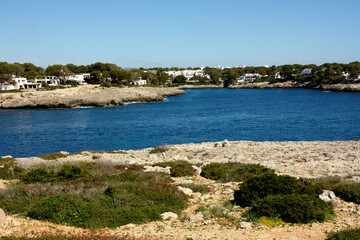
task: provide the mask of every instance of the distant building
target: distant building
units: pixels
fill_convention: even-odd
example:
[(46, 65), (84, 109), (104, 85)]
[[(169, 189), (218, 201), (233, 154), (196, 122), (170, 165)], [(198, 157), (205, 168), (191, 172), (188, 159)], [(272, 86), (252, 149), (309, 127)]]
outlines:
[(35, 82), (38, 83), (44, 84), (45, 83), (51, 85), (56, 85), (60, 84), (60, 79), (58, 77), (54, 76), (46, 76), (46, 78), (44, 79), (35, 79)]
[(18, 89), (22, 89), (24, 88), (24, 84), (28, 82), (27, 79), (28, 78), (16, 77), (12, 77), (11, 80), (15, 82), (15, 88)]
[(282, 78), (280, 74), (280, 72), (276, 72), (275, 75), (275, 79), (281, 79)]
[(249, 83), (253, 82), (257, 79), (261, 78), (262, 76), (262, 75), (255, 73), (253, 74), (247, 74), (243, 75), (236, 79), (237, 82), (240, 83), (245, 83), (245, 82)]
[(168, 71), (164, 72), (171, 76), (175, 78), (176, 77), (182, 75), (186, 77), (189, 81), (192, 77), (197, 76), (210, 78), (209, 75), (206, 75), (203, 70), (204, 69), (202, 66), (201, 68), (196, 70), (188, 69), (176, 71)]
[(139, 79), (141, 80), (134, 81), (133, 84), (136, 85), (146, 85), (147, 84), (147, 80), (145, 80)]
[(0, 83), (0, 90), (6, 91), (7, 90), (15, 90), (17, 89), (15, 85), (13, 84), (11, 84), (6, 82), (4, 83)]
[(301, 69), (300, 75), (305, 76), (311, 76), (312, 74), (312, 69), (310, 68), (306, 68), (302, 70)]
[(85, 79), (90, 79), (90, 73), (81, 73), (79, 74), (71, 75), (65, 80), (72, 81), (76, 81), (80, 84), (84, 84), (85, 83)]
[(31, 82), (27, 82), (29, 83), (24, 83), (24, 89), (37, 89), (42, 87), (42, 84), (38, 82), (33, 83)]

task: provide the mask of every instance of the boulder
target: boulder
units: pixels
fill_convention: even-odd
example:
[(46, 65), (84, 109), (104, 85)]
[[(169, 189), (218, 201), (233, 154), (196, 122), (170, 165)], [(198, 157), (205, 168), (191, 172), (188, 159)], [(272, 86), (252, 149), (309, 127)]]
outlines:
[(325, 189), (321, 195), (319, 195), (319, 198), (325, 201), (326, 202), (331, 202), (335, 200), (336, 200), (336, 196), (333, 191), (326, 190)]
[(170, 212), (166, 212), (161, 214), (163, 220), (178, 218), (178, 215), (176, 213)]
[(0, 207), (0, 226), (2, 226), (5, 222), (6, 216), (5, 218), (5, 213)]
[(198, 223), (203, 221), (203, 214), (200, 212), (195, 215), (190, 217), (190, 222), (194, 223)]
[(178, 190), (182, 191), (183, 192), (187, 195), (191, 195), (193, 192), (190, 188), (186, 188), (179, 186), (178, 185)]
[(241, 229), (245, 229), (248, 230), (252, 228), (252, 223), (250, 222), (241, 222), (240, 221), (239, 226)]

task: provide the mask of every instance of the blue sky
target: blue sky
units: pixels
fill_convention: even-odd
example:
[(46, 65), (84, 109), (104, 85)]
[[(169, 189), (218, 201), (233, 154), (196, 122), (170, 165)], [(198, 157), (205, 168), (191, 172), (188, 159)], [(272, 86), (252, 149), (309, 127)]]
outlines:
[(304, 64), (312, 63), (319, 64), (326, 62), (343, 62), (360, 61), (360, 0), (246, 0), (135, 0), (0, 0), (0, 61), (15, 62), (30, 62), (45, 67), (51, 64), (90, 64), (98, 61), (114, 63), (123, 67), (165, 67), (176, 66), (180, 67), (211, 66), (220, 65), (224, 66), (245, 65), (250, 66), (291, 64), (295, 63)]

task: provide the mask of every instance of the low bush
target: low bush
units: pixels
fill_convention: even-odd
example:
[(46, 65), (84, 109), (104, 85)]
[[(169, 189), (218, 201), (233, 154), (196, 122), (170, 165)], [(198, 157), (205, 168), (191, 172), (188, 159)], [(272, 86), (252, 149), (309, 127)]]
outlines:
[(188, 163), (180, 163), (173, 165), (170, 169), (170, 176), (175, 177), (192, 176), (196, 174), (196, 170), (193, 168), (192, 164)]
[[(186, 207), (187, 203), (187, 196), (171, 184), (171, 179), (167, 174), (154, 172), (130, 171), (125, 171), (115, 175), (103, 175), (87, 176), (63, 182), (59, 182), (55, 181), (51, 183), (23, 184), (15, 185), (5, 189), (0, 189), (0, 206), (5, 210), (7, 214), (17, 214), (41, 220), (45, 220), (57, 223), (80, 227), (93, 228), (116, 227), (130, 223), (143, 223), (161, 219), (161, 213), (170, 211), (180, 214), (180, 211)], [(72, 176), (79, 176), (77, 171), (73, 171), (70, 167), (69, 174), (64, 174), (65, 178), (72, 178)]]
[(39, 158), (41, 158), (45, 160), (54, 160), (62, 158), (66, 158), (67, 156), (66, 154), (58, 153), (49, 153), (51, 154), (43, 155), (39, 156)]
[(318, 186), (311, 184), (311, 183), (301, 179), (297, 180), (296, 178), (289, 176), (283, 175), (279, 176), (275, 174), (271, 173), (267, 173), (262, 175), (253, 177), (245, 181), (241, 184), (239, 190), (235, 191), (234, 196), (234, 202), (238, 205), (243, 207), (247, 207), (251, 206), (253, 202), (264, 198), (269, 195), (273, 195), (296, 194), (307, 194), (317, 196), (322, 193), (322, 189)]
[(327, 214), (333, 212), (326, 202), (313, 195), (305, 194), (286, 194), (284, 195), (269, 195), (262, 199), (257, 200), (252, 203), (252, 207), (250, 211), (260, 216), (275, 217), (280, 217), (283, 221), (293, 223), (308, 223), (316, 221), (323, 222)]
[(337, 196), (346, 201), (353, 202), (359, 204), (360, 204), (360, 183), (352, 182), (345, 181), (343, 178), (339, 177), (327, 177), (325, 178), (312, 179), (308, 181), (310, 181), (314, 184), (319, 186), (320, 187), (324, 190), (330, 190), (334, 192), (336, 196)]
[(80, 166), (68, 164), (64, 164), (56, 173), (53, 168), (51, 168), (44, 166), (34, 169), (32, 169), (20, 175), (19, 178), (21, 182), (26, 184), (35, 183), (45, 183), (59, 181), (70, 181), (79, 178), (84, 177), (88, 174), (86, 170), (86, 168), (81, 168)]
[(344, 184), (339, 184), (333, 187), (331, 190), (333, 190), (336, 195), (337, 196), (346, 201), (353, 202), (357, 204), (360, 204), (360, 183), (342, 183)]
[(109, 83), (107, 82), (103, 82), (99, 85), (102, 87), (104, 87), (109, 88), (113, 86)]
[(349, 229), (343, 230), (336, 232), (330, 232), (327, 237), (326, 240), (356, 240), (360, 239), (360, 228), (356, 228), (358, 229)]
[(166, 145), (161, 145), (163, 146), (158, 146), (150, 151), (149, 153), (152, 154), (161, 153), (165, 152), (169, 150), (169, 147)]
[(18, 167), (15, 161), (15, 159), (11, 158), (4, 158), (0, 157), (0, 166), (3, 166), (1, 167), (0, 168), (0, 179), (9, 180), (18, 178), (20, 174), (24, 171), (22, 168)]
[(196, 169), (193, 168), (192, 164), (189, 163), (185, 161), (171, 161), (167, 162), (162, 162), (154, 164), (153, 165), (153, 166), (157, 166), (165, 168), (166, 167), (170, 167), (170, 176), (175, 177), (192, 176), (196, 174)]
[(274, 173), (274, 170), (265, 167), (258, 164), (253, 164), (231, 163), (212, 163), (202, 167), (201, 177), (202, 176), (209, 179), (216, 180), (220, 182), (228, 182), (233, 181), (238, 182), (243, 181), (250, 178), (254, 176), (258, 176), (267, 173)]
[(276, 226), (283, 225), (286, 223), (283, 220), (277, 217), (269, 217), (263, 216), (259, 218), (258, 217), (257, 223), (270, 227), (274, 227)]

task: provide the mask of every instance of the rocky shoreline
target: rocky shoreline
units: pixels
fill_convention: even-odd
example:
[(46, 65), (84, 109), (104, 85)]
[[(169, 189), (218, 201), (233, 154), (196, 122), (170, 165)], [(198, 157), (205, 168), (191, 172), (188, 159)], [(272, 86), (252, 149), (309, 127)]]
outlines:
[(173, 96), (185, 94), (185, 91), (179, 88), (155, 88), (151, 87), (111, 88), (107, 88), (91, 85), (84, 85), (74, 88), (59, 89), (52, 91), (30, 91), (14, 93), (0, 93), (0, 108), (5, 109), (34, 108), (65, 108), (88, 107), (97, 107), (120, 106), (125, 103), (134, 102), (157, 102), (164, 101), (166, 96)]
[(213, 142), (193, 144), (171, 145), (166, 146), (169, 150), (165, 152), (157, 154), (149, 154), (151, 148), (136, 150), (107, 152), (103, 151), (84, 151), (78, 154), (70, 155), (66, 158), (53, 161), (44, 160), (38, 157), (22, 158), (17, 158), (18, 165), (23, 168), (30, 168), (40, 164), (59, 164), (64, 162), (81, 161), (98, 161), (109, 162), (115, 164), (135, 164), (150, 165), (161, 162), (182, 160), (197, 165), (204, 165), (215, 162), (223, 163), (226, 162), (239, 162), (249, 164), (251, 163), (260, 164), (276, 170), (278, 174), (285, 174), (297, 177), (309, 178), (313, 178), (333, 176), (340, 176), (360, 182), (360, 141), (356, 140), (348, 141), (310, 141), (288, 142), (266, 142), (238, 141), (230, 142), (226, 141), (220, 142)]
[[(155, 163), (180, 160), (195, 164), (199, 174), (200, 166), (215, 162), (223, 163), (228, 162), (257, 163), (275, 169), (278, 174), (286, 174), (297, 177), (312, 178), (334, 176), (338, 176), (360, 182), (360, 140), (328, 142), (324, 141), (278, 142), (262, 142), (242, 141), (230, 142), (226, 140), (220, 142), (210, 142), (195, 144), (169, 145), (161, 146), (167, 151), (155, 153), (151, 152), (152, 148), (124, 151), (120, 150), (111, 152), (99, 151), (85, 151), (75, 154), (68, 154), (66, 157), (54, 160), (46, 160), (36, 157), (15, 159), (19, 167), (30, 168), (43, 164), (54, 166), (72, 162), (92, 162), (109, 165), (134, 164), (144, 165), (144, 171), (170, 172), (169, 167), (151, 166)], [(237, 208), (227, 210), (222, 204), (233, 199), (234, 190), (238, 189), (238, 182), (219, 183), (202, 177), (198, 175), (190, 177), (176, 177), (172, 178), (174, 182), (189, 198), (189, 205), (184, 211), (182, 216), (173, 215), (163, 220), (138, 225), (133, 223), (112, 229), (100, 229), (96, 233), (114, 236), (133, 236), (137, 239), (192, 239), (196, 240), (215, 239), (238, 239), (265, 240), (269, 239), (296, 240), (304, 239), (309, 240), (325, 239), (328, 232), (360, 227), (360, 205), (343, 201), (339, 197), (335, 199), (334, 211), (337, 217), (333, 220), (321, 223), (305, 224), (288, 224), (273, 227), (244, 221), (239, 223), (237, 228), (222, 218), (218, 218), (206, 216), (196, 210), (203, 208), (221, 211), (233, 218), (238, 218), (247, 209)], [(5, 236), (32, 236), (43, 232), (54, 233), (63, 233), (74, 235), (86, 233), (86, 229), (67, 226), (34, 220), (15, 215), (7, 216), (4, 225), (0, 226), (0, 235)], [(208, 193), (194, 192), (187, 188), (181, 188), (181, 184), (200, 184), (208, 186), (212, 190)], [(0, 189), (12, 185), (4, 179), (0, 184)]]
[(229, 86), (229, 88), (234, 89), (257, 89), (278, 88), (302, 88), (320, 90), (326, 91), (343, 92), (360, 92), (360, 84), (321, 84), (317, 85), (309, 82), (302, 83), (298, 82), (286, 81), (288, 82), (282, 82), (272, 83), (266, 82), (246, 83), (237, 85), (233, 85)]

